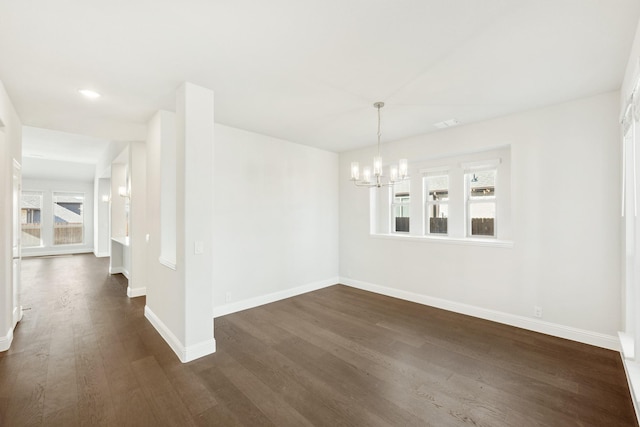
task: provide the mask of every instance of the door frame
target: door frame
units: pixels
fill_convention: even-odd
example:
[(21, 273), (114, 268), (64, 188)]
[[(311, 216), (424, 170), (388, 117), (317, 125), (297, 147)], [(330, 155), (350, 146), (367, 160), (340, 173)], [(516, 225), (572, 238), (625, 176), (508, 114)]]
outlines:
[(21, 195), (22, 187), (21, 164), (13, 157), (12, 178), (12, 276), (12, 302), (13, 324), (14, 328), (23, 316), (23, 311), (20, 299), (21, 295), (21, 214)]

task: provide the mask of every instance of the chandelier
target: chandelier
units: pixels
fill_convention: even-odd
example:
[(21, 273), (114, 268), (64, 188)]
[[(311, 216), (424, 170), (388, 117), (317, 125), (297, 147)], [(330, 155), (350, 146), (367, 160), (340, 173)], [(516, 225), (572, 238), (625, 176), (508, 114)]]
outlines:
[(376, 187), (391, 186), (396, 182), (405, 180), (409, 178), (408, 173), (408, 166), (407, 159), (400, 159), (397, 165), (390, 166), (388, 179), (383, 180), (382, 163), (382, 159), (380, 153), (380, 141), (381, 137), (380, 124), (380, 109), (384, 106), (384, 102), (377, 102), (372, 105), (377, 109), (378, 124), (377, 133), (377, 154), (373, 160), (373, 167), (367, 166), (363, 167), (361, 180), (359, 162), (351, 162), (351, 176), (350, 180), (353, 181), (356, 186), (369, 188)]

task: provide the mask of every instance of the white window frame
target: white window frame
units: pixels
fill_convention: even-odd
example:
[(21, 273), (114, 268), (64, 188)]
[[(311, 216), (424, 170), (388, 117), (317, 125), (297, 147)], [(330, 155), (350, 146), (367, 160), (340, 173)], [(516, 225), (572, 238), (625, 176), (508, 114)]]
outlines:
[[(370, 189), (370, 236), (377, 238), (384, 238), (423, 242), (427, 244), (453, 244), (513, 248), (512, 186), (511, 145), (506, 144), (475, 151), (444, 155), (417, 161), (409, 165), (413, 172), (410, 182), (410, 189), (413, 206), (409, 206), (410, 216), (410, 232), (395, 232), (395, 214), (391, 209), (393, 191), (385, 188), (383, 192), (376, 188)], [(466, 173), (482, 169), (496, 169), (494, 236), (470, 235), (471, 227), (468, 211)], [(447, 234), (440, 233), (434, 234), (428, 231), (427, 192), (424, 179), (425, 174), (443, 175), (448, 174), (449, 184)]]
[(422, 185), (424, 197), (424, 216), (423, 214), (424, 231), (426, 235), (435, 236), (448, 236), (448, 225), (447, 228), (447, 233), (432, 233), (430, 226), (430, 211), (435, 206), (439, 207), (444, 205), (449, 209), (449, 200), (445, 201), (432, 201), (429, 197), (430, 189), (428, 183), (428, 178), (439, 177), (447, 177), (447, 191), (450, 192), (450, 183), (451, 181), (449, 169), (430, 172), (424, 172), (423, 175)]
[[(479, 162), (463, 164), (465, 188), (465, 219), (466, 231), (465, 233), (468, 238), (497, 239), (498, 233), (498, 197), (499, 193), (498, 182), (498, 178), (500, 159), (483, 162)], [(493, 235), (473, 235), (472, 230), (471, 205), (480, 203), (493, 203), (495, 214), (493, 228)], [(475, 197), (471, 196), (471, 187), (469, 177), (478, 172), (485, 172), (488, 171), (493, 171), (495, 175), (494, 186), (494, 196), (485, 196)]]

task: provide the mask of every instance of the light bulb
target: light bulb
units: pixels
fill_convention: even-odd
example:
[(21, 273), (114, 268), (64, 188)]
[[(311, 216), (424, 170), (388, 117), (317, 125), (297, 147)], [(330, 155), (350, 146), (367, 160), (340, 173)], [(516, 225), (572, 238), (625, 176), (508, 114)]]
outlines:
[(400, 159), (399, 162), (399, 175), (400, 179), (404, 179), (408, 177), (408, 164), (407, 159)]
[(360, 172), (359, 171), (359, 163), (357, 162), (352, 162), (351, 165), (351, 180), (356, 181), (359, 179)]
[(371, 182), (371, 168), (367, 166), (363, 168), (363, 181), (368, 183)]
[(373, 172), (376, 177), (381, 176), (382, 176), (382, 160), (381, 156), (375, 156), (373, 162)]
[(398, 180), (398, 167), (394, 165), (390, 167), (390, 171), (389, 178), (390, 182), (394, 182)]

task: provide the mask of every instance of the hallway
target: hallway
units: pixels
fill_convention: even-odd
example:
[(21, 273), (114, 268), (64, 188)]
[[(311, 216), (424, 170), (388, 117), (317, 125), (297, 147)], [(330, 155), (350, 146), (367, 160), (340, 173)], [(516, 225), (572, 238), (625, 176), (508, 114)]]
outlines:
[(167, 347), (164, 352), (155, 352), (169, 358), (174, 356), (152, 327), (143, 318), (144, 298), (130, 299), (126, 297), (126, 280), (120, 275), (108, 276), (108, 258), (96, 258), (91, 254), (81, 255), (23, 259), (23, 288), (22, 297), (24, 316), (16, 329), (13, 344), (10, 350), (0, 354), (0, 425), (77, 425), (81, 424), (110, 425), (149, 425), (154, 423), (141, 384), (146, 371), (139, 366), (151, 361), (145, 359), (156, 347)]

